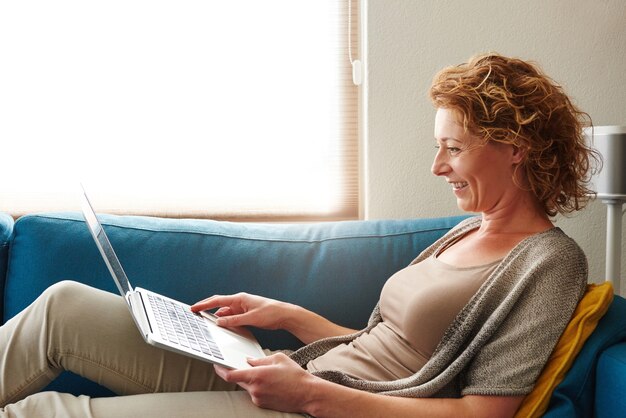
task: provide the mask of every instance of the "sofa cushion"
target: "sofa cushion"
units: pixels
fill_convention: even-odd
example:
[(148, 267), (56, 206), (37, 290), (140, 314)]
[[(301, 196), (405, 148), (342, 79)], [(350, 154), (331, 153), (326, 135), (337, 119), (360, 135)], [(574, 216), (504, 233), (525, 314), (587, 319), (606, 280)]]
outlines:
[(563, 379), (584, 344), (596, 327), (599, 321), (606, 312), (613, 298), (613, 286), (608, 282), (599, 285), (595, 284), (589, 284), (584, 296), (577, 306), (568, 325), (559, 339), (546, 365), (542, 371), (532, 391), (524, 400), (515, 417), (523, 418), (540, 417), (546, 411), (551, 395), (555, 388)]
[(613, 418), (617, 416), (617, 411), (621, 411), (622, 415), (626, 409), (626, 399), (624, 389), (626, 386), (626, 343), (621, 343), (611, 347), (602, 353), (598, 361), (597, 374), (595, 416), (597, 418)]
[[(359, 328), (365, 326), (385, 281), (396, 271), (406, 266), (415, 256), (465, 217), (431, 219), (335, 222), (310, 224), (260, 224), (102, 215), (100, 219), (132, 284), (190, 303), (213, 294), (226, 294), (245, 291), (299, 304), (345, 326)], [(5, 320), (12, 317), (25, 307), (50, 285), (64, 279), (76, 280), (115, 293), (116, 288), (80, 215), (76, 213), (29, 215), (16, 221), (6, 286)], [(296, 348), (300, 343), (286, 333), (254, 330), (262, 345), (269, 349)]]
[(596, 380), (598, 359), (603, 351), (615, 344), (626, 340), (626, 300), (616, 294), (609, 308), (598, 324), (595, 330), (586, 342), (564, 379), (557, 387), (553, 394), (547, 411), (544, 417), (554, 418), (589, 417), (594, 416), (594, 401), (596, 393)]

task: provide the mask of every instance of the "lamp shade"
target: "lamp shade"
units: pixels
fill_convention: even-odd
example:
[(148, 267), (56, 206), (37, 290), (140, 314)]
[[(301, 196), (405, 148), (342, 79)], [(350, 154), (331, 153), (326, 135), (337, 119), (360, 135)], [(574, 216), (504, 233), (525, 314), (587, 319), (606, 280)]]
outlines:
[[(585, 134), (589, 143), (603, 156), (603, 165), (601, 170), (592, 179), (593, 187), (599, 198), (612, 199), (626, 199), (626, 126), (597, 126), (592, 129), (590, 128), (585, 130)], [(593, 132), (593, 138), (590, 137)]]

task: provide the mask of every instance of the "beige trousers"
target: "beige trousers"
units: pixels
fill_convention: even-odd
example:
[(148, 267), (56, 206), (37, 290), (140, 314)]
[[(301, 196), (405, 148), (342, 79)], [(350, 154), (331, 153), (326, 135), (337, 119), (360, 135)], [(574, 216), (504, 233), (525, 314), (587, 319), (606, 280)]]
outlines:
[[(211, 364), (152, 347), (143, 341), (121, 297), (74, 282), (64, 281), (51, 286), (31, 305), (0, 328), (0, 417), (22, 418), (45, 417), (88, 418), (111, 417), (278, 417), (302, 417), (297, 414), (287, 414), (255, 407), (246, 391), (236, 391), (236, 386), (225, 382), (216, 375)], [(38, 392), (64, 370), (73, 372), (105, 386), (121, 396), (106, 398), (92, 398), (53, 392)]]

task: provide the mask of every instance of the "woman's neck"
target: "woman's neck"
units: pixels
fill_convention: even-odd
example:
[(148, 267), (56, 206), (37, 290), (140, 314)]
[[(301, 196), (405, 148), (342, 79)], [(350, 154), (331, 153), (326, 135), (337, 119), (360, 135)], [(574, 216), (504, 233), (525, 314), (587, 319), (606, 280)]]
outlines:
[(488, 233), (503, 234), (515, 234), (530, 235), (550, 229), (554, 226), (549, 217), (545, 212), (542, 205), (535, 197), (522, 194), (516, 199), (500, 206), (491, 211), (482, 213), (482, 222), (478, 232), (482, 234)]

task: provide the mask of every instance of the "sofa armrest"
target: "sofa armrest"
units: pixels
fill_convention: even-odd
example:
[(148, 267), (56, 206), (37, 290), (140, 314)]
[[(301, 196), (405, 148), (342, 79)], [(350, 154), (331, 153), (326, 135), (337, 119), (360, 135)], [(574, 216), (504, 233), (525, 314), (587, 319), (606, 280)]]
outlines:
[[(626, 340), (626, 300), (616, 294), (607, 312), (599, 322), (596, 328), (586, 342), (564, 379), (555, 389), (544, 417), (549, 418), (574, 417), (589, 417), (594, 416), (594, 408), (599, 407), (597, 396), (598, 382), (606, 377), (600, 375), (604, 373), (605, 367), (600, 372), (599, 360), (608, 349)], [(611, 416), (621, 416), (626, 413), (622, 410), (621, 414)], [(624, 391), (626, 387), (618, 389)]]
[(626, 342), (612, 346), (601, 354), (598, 361), (596, 385), (595, 414), (595, 418), (610, 418), (626, 415)]
[[(9, 248), (13, 233), (14, 221), (12, 217), (4, 213), (0, 213), (0, 295), (4, 295), (5, 281), (6, 281), (9, 252)], [(3, 323), (2, 313), (4, 309), (3, 303), (5, 298), (0, 298), (0, 323)]]

